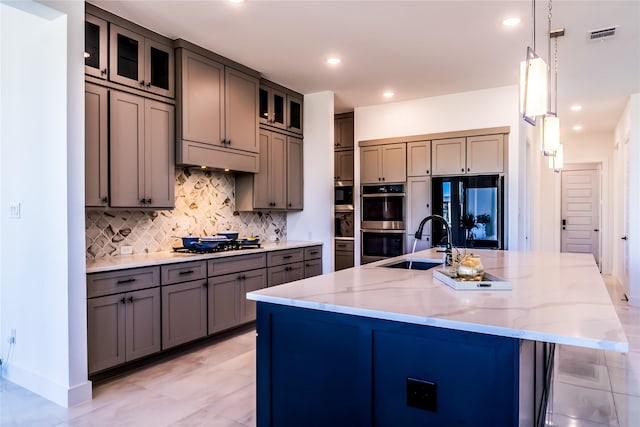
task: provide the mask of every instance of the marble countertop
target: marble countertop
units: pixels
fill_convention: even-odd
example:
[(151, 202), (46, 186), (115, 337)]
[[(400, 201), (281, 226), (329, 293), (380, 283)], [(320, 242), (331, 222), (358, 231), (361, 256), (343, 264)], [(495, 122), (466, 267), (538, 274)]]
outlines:
[(87, 261), (86, 268), (86, 273), (93, 273), (166, 264), (176, 263), (190, 261), (196, 261), (255, 253), (260, 253), (279, 250), (300, 248), (311, 246), (322, 245), (322, 242), (308, 241), (291, 241), (267, 242), (261, 244), (261, 248), (200, 254), (190, 253), (168, 252), (159, 252), (146, 254), (126, 255), (99, 259), (92, 261)]
[(473, 254), (480, 255), (485, 271), (513, 283), (513, 290), (455, 290), (434, 278), (432, 271), (406, 270), (379, 266), (403, 259), (442, 259), (442, 253), (432, 249), (402, 256), (249, 293), (247, 299), (265, 302), (424, 325), (539, 341), (623, 352), (628, 352), (628, 342), (593, 257), (586, 254), (474, 250)]

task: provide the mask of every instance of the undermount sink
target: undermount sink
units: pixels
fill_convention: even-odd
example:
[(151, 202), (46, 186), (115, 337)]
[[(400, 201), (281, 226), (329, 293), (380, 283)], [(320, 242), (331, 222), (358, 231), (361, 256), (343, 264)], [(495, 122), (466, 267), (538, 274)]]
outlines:
[(395, 268), (403, 269), (422, 270), (428, 270), (435, 267), (441, 266), (444, 262), (442, 260), (420, 259), (406, 259), (401, 261), (388, 264), (379, 265), (380, 267)]

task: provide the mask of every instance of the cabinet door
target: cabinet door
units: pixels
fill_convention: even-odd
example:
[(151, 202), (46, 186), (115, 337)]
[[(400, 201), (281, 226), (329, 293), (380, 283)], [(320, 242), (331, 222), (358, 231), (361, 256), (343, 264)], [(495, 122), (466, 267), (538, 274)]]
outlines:
[(305, 261), (304, 270), (304, 278), (307, 278), (320, 275), (322, 274), (322, 259), (316, 259), (312, 260)]
[(347, 251), (338, 249), (338, 244), (336, 244), (335, 257), (335, 271), (337, 271), (353, 267), (354, 265), (354, 254), (353, 250)]
[(241, 281), (240, 303), (241, 309), (241, 323), (244, 323), (256, 320), (256, 302), (246, 298), (246, 293), (262, 289), (267, 287), (267, 278), (266, 269), (259, 269), (242, 273), (243, 277)]
[(88, 360), (88, 369), (90, 374), (118, 365), (125, 362), (125, 294), (119, 294), (96, 298), (87, 300), (87, 320)]
[(387, 182), (406, 182), (406, 144), (402, 143), (400, 144), (391, 144), (382, 146), (382, 181)]
[(303, 101), (301, 98), (294, 96), (290, 94), (287, 94), (287, 106), (286, 110), (287, 120), (287, 129), (290, 131), (302, 134), (303, 132)]
[(430, 175), (431, 165), (431, 141), (418, 141), (407, 143), (407, 176), (423, 176)]
[(466, 153), (467, 157), (467, 173), (500, 173), (504, 172), (504, 135), (486, 135), (486, 136), (467, 137)]
[(258, 79), (231, 68), (225, 67), (225, 110), (226, 124), (225, 129), (226, 141), (227, 147), (257, 153), (259, 152), (258, 145), (258, 141), (259, 129), (258, 125), (259, 103), (258, 97), (259, 87), (259, 81)]
[(171, 208), (175, 206), (174, 194), (175, 182), (175, 161), (174, 157), (175, 149), (174, 139), (175, 135), (174, 125), (175, 121), (174, 106), (147, 99), (145, 103), (145, 128), (144, 175), (146, 207)]
[(160, 351), (161, 347), (161, 303), (160, 288), (156, 287), (126, 294), (126, 360), (129, 361)]
[(353, 117), (347, 117), (335, 119), (334, 124), (334, 144), (336, 148), (353, 148), (354, 144), (354, 121)]
[(180, 73), (180, 87), (178, 103), (181, 113), (179, 119), (181, 123), (181, 139), (212, 145), (220, 146), (225, 138), (224, 131), (225, 112), (224, 107), (224, 66), (185, 49), (179, 49)]
[(121, 92), (112, 90), (110, 106), (110, 173), (111, 207), (131, 207), (144, 206), (145, 197), (144, 176), (140, 174), (144, 169), (144, 98)]
[(201, 279), (162, 287), (162, 348), (165, 349), (203, 337), (207, 336), (207, 284), (206, 280)]
[(305, 277), (304, 264), (302, 261), (297, 263), (292, 263), (285, 266), (286, 278), (286, 282), (290, 282), (303, 279)]
[(287, 137), (287, 186), (287, 209), (292, 210), (303, 210), (303, 142), (301, 139), (292, 137)]
[(230, 328), (238, 325), (240, 321), (239, 304), (239, 289), (241, 272), (227, 275), (213, 277), (209, 279), (208, 294), (208, 333), (210, 334)]
[(107, 29), (107, 21), (87, 14), (85, 18), (85, 73), (92, 76), (103, 79), (107, 79), (108, 75), (108, 57), (107, 48), (108, 44)]
[[(413, 236), (421, 221), (426, 217), (431, 214), (431, 177), (413, 177), (407, 179), (407, 195), (406, 199), (407, 207), (407, 213), (406, 230), (409, 235)], [(431, 241), (431, 220), (425, 224), (423, 231), (423, 240), (427, 242)]]
[(267, 125), (285, 129), (285, 105), (286, 97), (285, 93), (268, 86), (264, 86), (259, 89), (260, 104), (259, 109), (259, 122)]
[(173, 98), (174, 96), (174, 71), (175, 65), (173, 48), (157, 41), (149, 39), (145, 39), (145, 88), (150, 92), (160, 95)]
[(335, 179), (341, 181), (352, 181), (354, 178), (354, 153), (351, 149), (346, 151), (335, 151)]
[(452, 139), (432, 140), (432, 175), (458, 175), (466, 172), (465, 149), (465, 138), (450, 138)]
[(85, 87), (85, 206), (102, 207), (108, 205), (108, 128), (108, 92), (107, 88), (87, 83)]
[(361, 182), (362, 184), (373, 183), (378, 183), (382, 181), (381, 168), (382, 170), (382, 151), (380, 146), (374, 146), (370, 147), (362, 147), (360, 150), (361, 161), (360, 166)]
[(270, 151), (269, 151), (271, 136), (271, 132), (260, 129), (259, 138), (260, 144), (259, 167), (259, 172), (253, 175), (253, 208), (260, 209), (270, 209), (272, 204), (271, 196), (269, 175), (270, 165)]
[(286, 175), (286, 154), (287, 149), (286, 136), (278, 133), (272, 132), (268, 152), (269, 156), (268, 169), (268, 179), (270, 183), (271, 204), (271, 208), (278, 209), (286, 209), (286, 192), (287, 188)]
[(110, 23), (110, 70), (109, 77), (111, 81), (134, 87), (141, 89), (145, 89), (145, 66), (144, 62), (145, 42), (144, 36)]
[(276, 286), (287, 282), (287, 271), (286, 269), (287, 265), (282, 265), (274, 267), (269, 267), (267, 270), (267, 283), (269, 287)]

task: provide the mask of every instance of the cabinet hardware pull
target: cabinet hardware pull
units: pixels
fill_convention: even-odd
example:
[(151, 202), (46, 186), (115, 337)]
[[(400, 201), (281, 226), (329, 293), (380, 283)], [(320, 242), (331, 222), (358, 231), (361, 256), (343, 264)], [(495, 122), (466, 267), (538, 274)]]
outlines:
[(242, 280), (242, 276), (241, 275), (237, 277), (237, 280), (240, 281)]
[(181, 271), (180, 270), (179, 275), (186, 275), (194, 273), (194, 270), (188, 270), (186, 271)]
[(623, 236), (622, 238), (621, 236), (621, 240), (626, 240), (629, 238), (627, 236)]
[(467, 168), (467, 171), (470, 171), (470, 168)]
[(152, 203), (152, 199), (150, 198), (146, 200), (146, 203), (151, 204)]
[(231, 140), (227, 140), (227, 145), (231, 145)]
[(309, 253), (313, 255), (318, 253), (318, 251), (312, 251)]
[(106, 75), (107, 73), (107, 69), (105, 68), (106, 69), (102, 69), (101, 72), (102, 75)]
[(145, 200), (144, 198), (140, 200), (140, 203), (145, 204), (146, 204), (146, 198)]
[(108, 199), (109, 198), (105, 197), (101, 199), (102, 203), (106, 203), (104, 204), (108, 203)]
[(208, 288), (208, 282), (204, 282), (203, 285), (203, 287)]
[(125, 298), (124, 297), (119, 301), (123, 304), (127, 303), (126, 302)]
[(385, 177), (382, 177), (382, 181), (385, 181)]
[(128, 299), (129, 302), (132, 303), (134, 299), (131, 295)]
[(222, 145), (226, 145), (226, 139), (223, 139), (221, 142)]
[(151, 82), (147, 82), (146, 87), (149, 88), (151, 87)]
[(462, 167), (461, 172), (464, 172), (464, 168), (463, 169)]
[(310, 264), (306, 263), (308, 264), (305, 264), (306, 267), (310, 267)]
[(145, 82), (146, 81), (142, 80), (140, 81), (140, 85), (144, 87), (145, 86)]
[(288, 207), (292, 207), (292, 204), (290, 203), (289, 202)]
[(429, 170), (427, 168), (426, 173), (429, 174)]
[(596, 232), (599, 232), (599, 229), (595, 229), (592, 231)]
[(283, 256), (283, 259), (288, 259), (292, 258), (292, 255), (286, 255), (288, 256)]
[(137, 280), (134, 278), (128, 278), (130, 279), (125, 279), (119, 280), (118, 279), (117, 284), (122, 284), (134, 282)]

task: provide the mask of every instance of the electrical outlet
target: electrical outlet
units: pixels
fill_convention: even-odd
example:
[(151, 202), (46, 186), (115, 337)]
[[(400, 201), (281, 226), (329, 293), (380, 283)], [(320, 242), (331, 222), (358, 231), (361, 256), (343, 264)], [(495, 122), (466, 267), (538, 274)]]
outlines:
[(8, 344), (15, 344), (16, 342), (16, 329), (12, 329), (11, 331), (11, 335), (8, 342), (10, 343)]
[(133, 247), (131, 246), (121, 246), (120, 251), (121, 255), (129, 255), (133, 253)]
[(407, 390), (407, 405), (413, 407), (433, 412), (437, 412), (437, 389), (436, 383), (429, 381), (411, 378), (407, 378), (406, 388)]
[(21, 215), (21, 204), (18, 202), (11, 202), (13, 203), (9, 203), (9, 218), (14, 219), (20, 219)]

